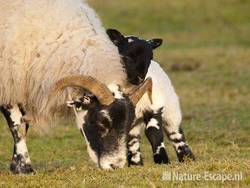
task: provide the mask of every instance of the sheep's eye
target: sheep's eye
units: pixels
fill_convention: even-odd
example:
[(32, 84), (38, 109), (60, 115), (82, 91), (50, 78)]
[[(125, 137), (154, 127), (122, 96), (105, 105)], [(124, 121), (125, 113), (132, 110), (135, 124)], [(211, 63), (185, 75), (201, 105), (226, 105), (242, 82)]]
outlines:
[(101, 137), (105, 137), (108, 133), (109, 132), (109, 128), (107, 128), (107, 126), (101, 123), (99, 123), (98, 126), (99, 126), (99, 130), (101, 135)]
[(82, 109), (82, 104), (79, 102), (75, 102), (75, 107), (77, 111), (83, 110)]

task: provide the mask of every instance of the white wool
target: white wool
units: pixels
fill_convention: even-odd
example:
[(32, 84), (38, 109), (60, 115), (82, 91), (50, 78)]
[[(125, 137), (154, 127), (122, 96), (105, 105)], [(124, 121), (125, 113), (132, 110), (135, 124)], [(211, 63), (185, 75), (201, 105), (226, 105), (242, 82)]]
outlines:
[(146, 77), (151, 77), (152, 79), (153, 84), (152, 93), (152, 104), (150, 104), (149, 99), (147, 95), (144, 95), (143, 97), (139, 102), (136, 107), (136, 111), (137, 117), (141, 117), (142, 116), (142, 112), (146, 109), (150, 109), (156, 111), (163, 107), (163, 118), (167, 123), (170, 126), (166, 126), (170, 128), (171, 128), (171, 132), (179, 132), (179, 127), (182, 120), (182, 115), (180, 106), (179, 99), (171, 82), (167, 74), (166, 73), (160, 66), (157, 62), (151, 60), (151, 64), (148, 70)]
[[(109, 39), (99, 19), (93, 10), (83, 0), (0, 0), (0, 73), (1, 77), (0, 84), (0, 104), (10, 104), (22, 103), (33, 117), (41, 121), (52, 115), (46, 107), (48, 92), (51, 87), (55, 82), (63, 77), (74, 74), (89, 75), (94, 77), (107, 85), (114, 83), (121, 85), (125, 84), (126, 77), (120, 61), (120, 57), (117, 49)], [(62, 111), (60, 118), (65, 116), (66, 102), (66, 91), (55, 102), (55, 108)]]

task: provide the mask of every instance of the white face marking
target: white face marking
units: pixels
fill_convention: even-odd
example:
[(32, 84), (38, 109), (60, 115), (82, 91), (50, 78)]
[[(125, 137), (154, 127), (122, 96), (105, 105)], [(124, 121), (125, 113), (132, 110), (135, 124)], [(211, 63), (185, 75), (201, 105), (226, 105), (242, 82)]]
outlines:
[(123, 156), (126, 156), (126, 152), (120, 152), (119, 155), (111, 156), (106, 156), (101, 158), (100, 161), (100, 167), (103, 169), (108, 170), (112, 170), (114, 168), (120, 168), (124, 167), (124, 166), (126, 162), (126, 157)]
[(14, 123), (14, 125), (21, 125), (21, 121), (22, 115), (20, 111), (18, 106), (16, 105), (11, 109), (10, 110), (10, 117), (11, 119)]
[(182, 134), (178, 133), (170, 135), (170, 139), (173, 140), (178, 139), (178, 140), (182, 138)]
[(114, 154), (110, 155), (106, 155), (100, 158), (100, 160), (99, 164), (102, 169), (108, 169), (106, 170), (113, 169), (111, 165), (112, 165), (116, 168), (120, 168), (124, 167), (124, 166), (126, 162), (126, 156), (127, 152), (125, 140), (125, 137), (124, 137), (117, 142), (119, 142), (119, 146), (117, 151)]
[(102, 115), (109, 120), (110, 123), (112, 121), (109, 114), (107, 110), (101, 110)]
[[(122, 168), (125, 165), (126, 161), (126, 156), (127, 152), (125, 140), (125, 137), (124, 137), (118, 141), (119, 143), (118, 149), (115, 153), (111, 155), (107, 155), (103, 156), (99, 159), (99, 164), (102, 169), (113, 169), (111, 165), (111, 163), (114, 167), (118, 168)], [(90, 157), (93, 162), (97, 165), (98, 165), (98, 157), (96, 154), (96, 153), (91, 147), (89, 143), (83, 130), (82, 128), (81, 130), (82, 132), (86, 141), (87, 146), (87, 150)]]
[(109, 86), (108, 84), (108, 89), (109, 87), (110, 91), (114, 93), (114, 98), (119, 99), (124, 99), (123, 93), (119, 90), (119, 86), (115, 84), (110, 84)]
[(159, 130), (160, 128), (158, 124), (158, 121), (154, 118), (152, 118), (148, 123), (146, 127), (146, 129), (147, 129), (151, 127), (155, 128)]

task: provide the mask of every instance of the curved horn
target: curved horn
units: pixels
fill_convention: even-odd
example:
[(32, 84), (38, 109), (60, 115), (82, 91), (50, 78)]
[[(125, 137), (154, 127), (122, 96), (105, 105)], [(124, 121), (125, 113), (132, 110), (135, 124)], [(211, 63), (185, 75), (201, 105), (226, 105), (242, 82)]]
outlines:
[(151, 78), (147, 78), (141, 85), (134, 90), (132, 92), (129, 96), (130, 99), (133, 104), (136, 105), (145, 93), (147, 92), (149, 96), (150, 101), (152, 104), (152, 80)]
[(108, 105), (112, 103), (114, 100), (112, 93), (104, 84), (90, 76), (76, 75), (71, 75), (73, 76), (68, 76), (61, 79), (54, 84), (51, 89), (49, 96), (49, 101), (59, 92), (66, 88), (67, 87), (77, 87), (85, 89), (89, 91), (95, 95), (100, 103), (104, 105)]

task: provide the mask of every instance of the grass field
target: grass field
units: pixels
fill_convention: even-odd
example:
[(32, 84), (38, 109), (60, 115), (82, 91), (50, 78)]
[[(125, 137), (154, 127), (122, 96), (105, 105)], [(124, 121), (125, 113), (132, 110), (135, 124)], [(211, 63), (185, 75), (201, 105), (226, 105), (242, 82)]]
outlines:
[[(171, 78), (180, 97), (184, 116), (183, 126), (188, 142), (197, 158), (197, 161), (183, 164), (178, 163), (173, 149), (166, 139), (166, 143), (172, 165), (153, 165), (151, 149), (144, 136), (142, 149), (145, 165), (142, 167), (125, 168), (109, 172), (100, 170), (94, 167), (87, 154), (85, 144), (79, 132), (74, 125), (59, 126), (46, 135), (36, 135), (32, 129), (29, 133), (28, 142), (29, 150), (33, 164), (38, 173), (31, 176), (24, 176), (12, 175), (9, 171), (9, 164), (12, 153), (12, 138), (2, 117), (0, 119), (0, 187), (175, 187), (250, 187), (250, 70), (250, 0), (213, 0), (209, 1), (195, 0), (125, 0), (89, 0), (102, 19), (106, 28), (110, 27), (117, 28), (126, 34), (135, 34), (145, 38), (154, 37), (162, 37), (166, 42), (155, 54), (155, 59), (160, 62)], [(242, 172), (243, 176), (243, 181), (163, 181), (162, 176), (164, 172), (188, 173), (192, 174), (203, 173), (206, 171), (212, 173), (223, 173), (230, 174)], [(194, 67), (191, 71), (184, 67)]]

